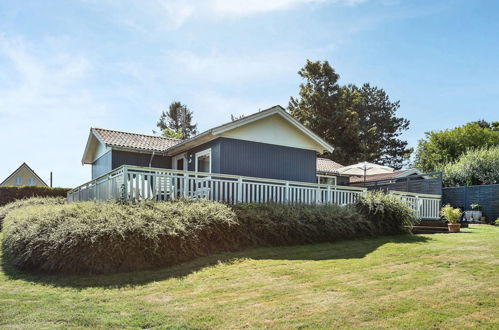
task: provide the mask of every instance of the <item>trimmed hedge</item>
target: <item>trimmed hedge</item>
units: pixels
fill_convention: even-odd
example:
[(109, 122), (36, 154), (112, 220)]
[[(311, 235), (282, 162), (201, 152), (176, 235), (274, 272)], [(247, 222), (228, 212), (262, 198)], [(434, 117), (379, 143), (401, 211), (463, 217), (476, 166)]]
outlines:
[(361, 214), (375, 227), (375, 231), (385, 234), (395, 234), (400, 233), (401, 229), (412, 227), (412, 226), (420, 221), (415, 215), (414, 211), (403, 201), (396, 196), (379, 192), (371, 192), (361, 196), (355, 205), (356, 210)]
[[(215, 252), (234, 251), (249, 247), (271, 246), (328, 242), (347, 239), (405, 232), (404, 225), (412, 222), (413, 216), (397, 209), (397, 204), (382, 198), (368, 200), (375, 207), (329, 205), (321, 206), (267, 204), (250, 204), (229, 206), (215, 202), (201, 201), (147, 202), (132, 204), (84, 202), (80, 203), (31, 205), (10, 210), (5, 217), (3, 248), (18, 268), (29, 270), (68, 273), (105, 273), (155, 268), (175, 264)], [(397, 215), (408, 216), (403, 222), (398, 219)]]
[(60, 197), (33, 197), (26, 199), (20, 199), (0, 207), (0, 232), (2, 229), (2, 223), (7, 214), (12, 211), (16, 209), (21, 208), (28, 206), (35, 205), (53, 205), (62, 204), (66, 203), (66, 198)]
[(53, 188), (47, 187), (25, 186), (6, 186), (4, 187), (0, 187), (0, 206), (2, 206), (20, 199), (24, 199), (34, 197), (67, 197), (67, 192), (71, 189), (65, 188)]

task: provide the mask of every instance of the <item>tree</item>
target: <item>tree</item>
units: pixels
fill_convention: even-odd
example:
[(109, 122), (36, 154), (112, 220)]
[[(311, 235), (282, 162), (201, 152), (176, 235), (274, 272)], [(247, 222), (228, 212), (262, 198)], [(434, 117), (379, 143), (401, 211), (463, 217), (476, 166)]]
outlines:
[(495, 146), (491, 147), (485, 147), (478, 149), (468, 151), (462, 154), (455, 162), (447, 164), (443, 167), (444, 179), (444, 183), (448, 186), (479, 185), (486, 184), (495, 184), (499, 183), (499, 146)]
[(358, 136), (356, 126), (358, 122), (356, 115), (352, 108), (352, 98), (348, 94), (349, 90), (342, 90), (338, 84), (339, 76), (327, 61), (321, 63), (320, 61), (314, 62), (307, 60), (306, 65), (297, 73), (306, 81), (300, 85), (299, 100), (291, 97), (288, 108), (292, 116), (321, 137), (335, 147), (334, 153), (323, 155), (326, 157), (331, 158), (340, 163), (350, 163), (350, 157), (352, 150), (356, 146), (348, 144), (348, 141), (355, 140)]
[(357, 94), (354, 99), (353, 106), (354, 111), (358, 114), (359, 124), (359, 135), (358, 142), (360, 145), (359, 152), (356, 156), (358, 161), (364, 160), (378, 162), (384, 165), (396, 168), (400, 168), (404, 163), (408, 161), (413, 149), (407, 147), (408, 143), (398, 138), (403, 132), (409, 128), (409, 120), (400, 117), (396, 117), (396, 113), (400, 106), (400, 101), (391, 102), (388, 95), (384, 90), (366, 83), (360, 88), (353, 85), (349, 85), (345, 87), (351, 90), (353, 94)]
[(231, 114), (231, 120), (232, 122), (240, 119), (244, 118), (245, 116), (241, 114), (242, 115), (235, 115)]
[(425, 138), (419, 141), (415, 159), (415, 166), (419, 169), (425, 172), (437, 171), (441, 170), (445, 165), (456, 161), (459, 157), (470, 149), (474, 149), (499, 145), (499, 131), (497, 122), (489, 123), (482, 121), (471, 122), (453, 129), (441, 131), (433, 131), (425, 133)]
[(197, 124), (192, 124), (193, 111), (191, 111), (184, 105), (179, 102), (172, 102), (169, 107), (168, 111), (163, 111), (156, 125), (161, 131), (163, 136), (173, 138), (185, 139), (189, 138), (197, 133)]
[(399, 107), (399, 102), (391, 102), (385, 90), (365, 84), (360, 88), (354, 85), (341, 86), (338, 84), (339, 76), (327, 61), (310, 62), (308, 59), (306, 65), (297, 73), (306, 81), (300, 85), (299, 100), (291, 97), (288, 108), (294, 117), (329, 143), (335, 148), (333, 153), (323, 155), (343, 164), (350, 164), (362, 161), (367, 161), (400, 168), (413, 150), (407, 148), (407, 142), (403, 141), (398, 138), (404, 130), (408, 129), (409, 121), (403, 118), (394, 117)]

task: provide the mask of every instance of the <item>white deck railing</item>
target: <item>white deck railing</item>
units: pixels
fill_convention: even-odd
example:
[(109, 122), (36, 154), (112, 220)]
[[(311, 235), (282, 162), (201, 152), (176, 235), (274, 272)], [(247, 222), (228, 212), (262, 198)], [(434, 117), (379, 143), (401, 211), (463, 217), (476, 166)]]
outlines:
[[(181, 198), (206, 199), (232, 204), (243, 203), (290, 203), (347, 205), (355, 203), (360, 195), (365, 192), (366, 188), (347, 186), (338, 186), (239, 176), (232, 175), (130, 166), (122, 166), (102, 176), (84, 184), (68, 192), (68, 201), (109, 200), (137, 201), (142, 200), (173, 200)], [(442, 196), (395, 191), (390, 191), (390, 193), (400, 197), (415, 211), (418, 217), (426, 219), (439, 219), (440, 201)]]
[(68, 201), (107, 200), (120, 200), (135, 201), (148, 199), (153, 200), (172, 200), (180, 198), (207, 199), (231, 204), (242, 203), (294, 203), (317, 204), (336, 204), (343, 205), (355, 203), (359, 195), (364, 192), (365, 188), (308, 183), (220, 174), (130, 166), (122, 166), (96, 179), (82, 185), (68, 192)]
[(435, 220), (440, 219), (440, 213), (441, 195), (425, 194), (397, 191), (389, 191), (389, 193), (397, 196), (408, 203), (408, 204), (415, 212), (417, 217), (423, 219), (431, 219)]

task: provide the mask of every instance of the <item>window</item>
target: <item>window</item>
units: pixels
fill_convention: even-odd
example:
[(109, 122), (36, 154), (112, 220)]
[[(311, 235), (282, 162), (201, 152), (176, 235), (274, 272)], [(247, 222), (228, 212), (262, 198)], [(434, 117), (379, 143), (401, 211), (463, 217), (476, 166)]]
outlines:
[(16, 177), (15, 180), (15, 185), (22, 185), (22, 177)]
[(36, 183), (36, 182), (35, 178), (29, 178), (29, 184), (30, 186), (34, 186)]
[(195, 171), (198, 172), (206, 172), (210, 173), (211, 171), (211, 149), (207, 149), (207, 150), (202, 151), (195, 154)]
[(336, 176), (321, 175), (317, 175), (318, 183), (321, 184), (336, 185)]

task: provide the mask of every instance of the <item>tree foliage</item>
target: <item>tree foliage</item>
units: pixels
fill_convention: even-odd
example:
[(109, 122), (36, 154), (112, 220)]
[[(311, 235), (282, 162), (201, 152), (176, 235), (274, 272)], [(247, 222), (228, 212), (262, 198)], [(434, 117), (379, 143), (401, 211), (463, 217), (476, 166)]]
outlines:
[(499, 145), (491, 147), (485, 147), (474, 150), (470, 150), (459, 157), (457, 161), (448, 164), (443, 167), (444, 179), (445, 185), (450, 186), (478, 185), (487, 184), (495, 184), (499, 183)]
[(192, 124), (193, 112), (188, 109), (187, 106), (179, 102), (172, 102), (169, 107), (168, 111), (164, 111), (161, 113), (160, 118), (157, 123), (157, 127), (161, 130), (163, 136), (172, 138), (185, 139), (189, 138), (197, 133), (197, 124)]
[(463, 154), (469, 150), (484, 147), (495, 146), (499, 145), (499, 122), (494, 122), (490, 123), (482, 121), (468, 123), (464, 125), (453, 129), (441, 131), (433, 131), (425, 133), (425, 138), (419, 141), (415, 159), (415, 164), (417, 168), (425, 172), (437, 171), (442, 169), (446, 164), (454, 162)]
[(338, 82), (339, 76), (327, 61), (321, 62), (314, 62), (307, 60), (306, 65), (297, 73), (306, 81), (300, 85), (299, 99), (291, 97), (288, 108), (294, 117), (329, 143), (335, 148), (334, 153), (323, 155), (345, 165), (363, 161), (367, 161), (400, 168), (408, 158), (412, 150), (407, 147), (407, 143), (399, 138), (403, 131), (408, 129), (409, 121), (395, 116), (399, 106), (399, 102), (391, 102), (388, 96), (384, 90), (366, 83), (360, 87), (353, 85), (340, 86)]

